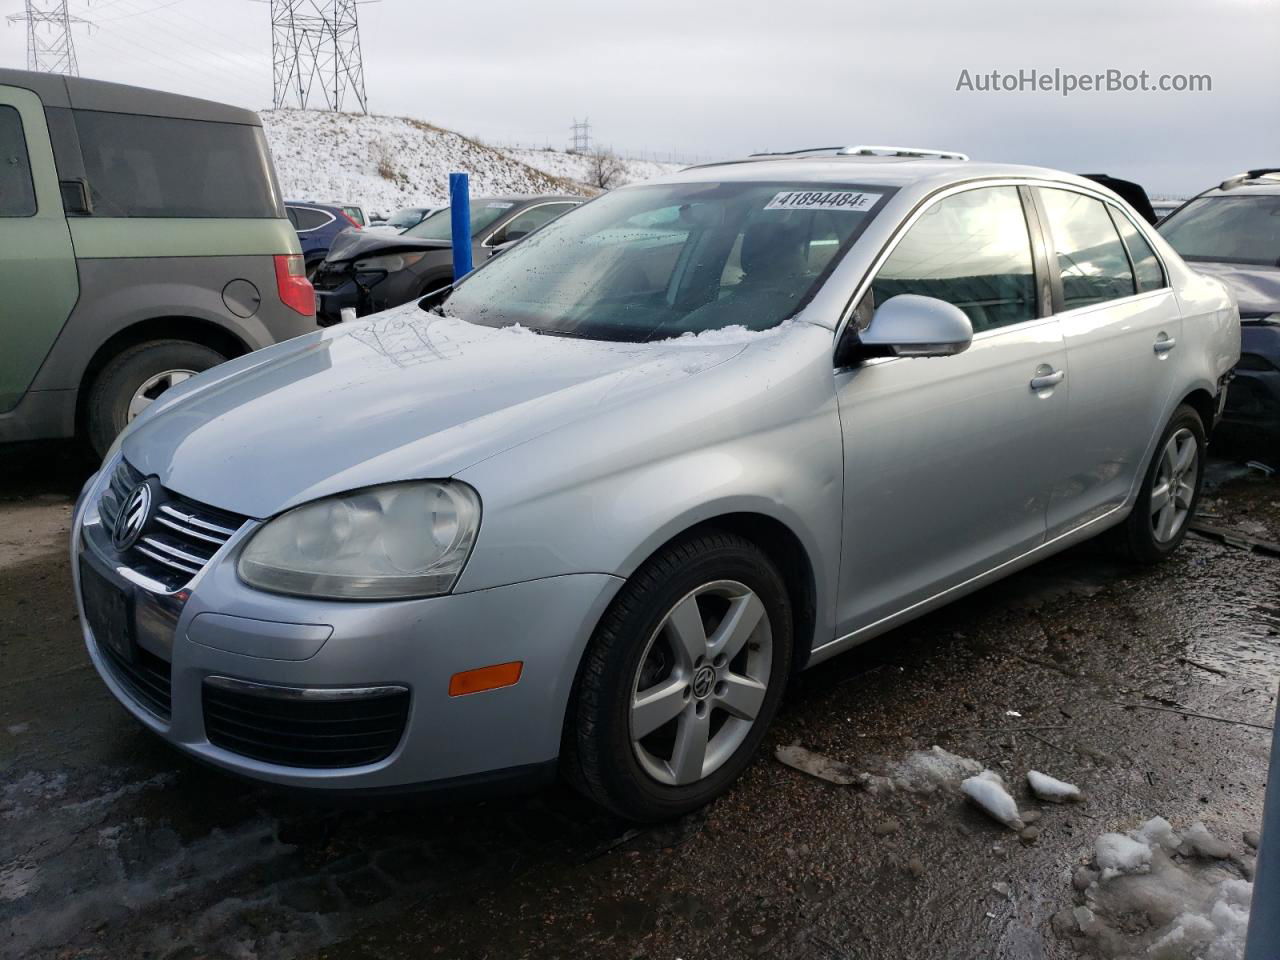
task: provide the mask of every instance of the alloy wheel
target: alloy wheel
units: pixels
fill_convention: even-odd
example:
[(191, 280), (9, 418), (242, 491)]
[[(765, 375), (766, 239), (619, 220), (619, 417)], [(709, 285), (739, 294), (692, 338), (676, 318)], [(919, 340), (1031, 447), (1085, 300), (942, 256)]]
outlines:
[(129, 423), (145, 410), (159, 396), (172, 387), (195, 375), (196, 371), (184, 369), (164, 371), (149, 378), (135, 391), (128, 405), (127, 420)]
[(1182, 427), (1170, 437), (1162, 451), (1150, 494), (1151, 521), (1154, 538), (1157, 542), (1167, 543), (1174, 539), (1187, 521), (1194, 498), (1198, 476), (1198, 446), (1196, 437), (1190, 429)]
[(731, 757), (747, 737), (763, 706), (772, 667), (772, 629), (766, 609), (756, 593), (738, 581), (724, 580), (704, 584), (687, 594), (668, 611), (649, 639), (633, 681), (629, 719), (632, 748), (641, 767), (659, 783), (678, 786), (692, 784), (714, 773)]

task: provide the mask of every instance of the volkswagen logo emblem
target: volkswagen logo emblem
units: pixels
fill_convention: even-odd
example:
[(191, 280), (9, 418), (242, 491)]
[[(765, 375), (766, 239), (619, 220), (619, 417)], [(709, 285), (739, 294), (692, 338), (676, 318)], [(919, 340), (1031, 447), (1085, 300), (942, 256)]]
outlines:
[(145, 481), (133, 489), (125, 499), (116, 520), (111, 539), (113, 547), (119, 552), (123, 552), (133, 546), (141, 535), (150, 517), (153, 500), (151, 485)]
[(715, 684), (716, 676), (714, 669), (707, 665), (702, 665), (694, 674), (692, 685), (693, 693), (696, 699), (702, 700), (711, 694)]

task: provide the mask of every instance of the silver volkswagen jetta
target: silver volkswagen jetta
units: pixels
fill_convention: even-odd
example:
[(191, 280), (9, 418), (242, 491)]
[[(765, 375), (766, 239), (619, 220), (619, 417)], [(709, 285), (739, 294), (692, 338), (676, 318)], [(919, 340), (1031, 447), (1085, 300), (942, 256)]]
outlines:
[(710, 165), (608, 193), (545, 227), (438, 297), (251, 353), (175, 387), (131, 425), (80, 497), (71, 550), (88, 654), (111, 691), (142, 723), (183, 750), (221, 767), (276, 784), (349, 790), (536, 782), (560, 770), (591, 797), (627, 817), (652, 820), (684, 812), (724, 792), (758, 748), (791, 675), (995, 579), (1105, 530), (1136, 560), (1157, 561), (1179, 545), (1200, 487), (1206, 444), (1239, 349), (1238, 310), (1223, 284), (1195, 273), (1119, 198), (1087, 180), (1049, 170), (973, 163), (938, 152), (849, 147)]

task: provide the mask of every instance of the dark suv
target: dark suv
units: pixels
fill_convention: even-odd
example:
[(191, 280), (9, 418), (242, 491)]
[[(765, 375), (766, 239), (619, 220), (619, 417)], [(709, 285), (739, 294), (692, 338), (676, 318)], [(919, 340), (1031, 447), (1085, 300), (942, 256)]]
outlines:
[[(399, 235), (383, 231), (345, 232), (335, 240), (326, 258), (313, 275), (318, 316), (322, 325), (339, 322), (342, 309), (353, 308), (358, 317), (403, 304), (449, 284), (452, 278), (451, 211), (445, 207)], [(478, 266), (493, 253), (494, 248), (523, 237), (583, 202), (582, 197), (562, 196), (475, 197), (471, 202), (473, 260)]]
[(227, 359), (315, 329), (313, 290), (305, 277), (298, 240), (284, 210), (259, 118), (252, 111), (150, 90), (56, 75), (0, 69), (0, 404), (0, 442), (85, 435), (102, 454), (122, 427), (169, 387)]
[(1164, 219), (1157, 230), (1195, 269), (1228, 283), (1237, 299), (1241, 318), (1242, 353), (1228, 394), (1223, 423), (1242, 427), (1280, 451), (1280, 167), (1250, 170), (1200, 194)]

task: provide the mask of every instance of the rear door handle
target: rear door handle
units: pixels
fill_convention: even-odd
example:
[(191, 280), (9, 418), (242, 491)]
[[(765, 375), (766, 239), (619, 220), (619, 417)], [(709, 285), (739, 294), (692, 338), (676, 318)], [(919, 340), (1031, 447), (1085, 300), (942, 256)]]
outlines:
[(1065, 379), (1066, 373), (1062, 370), (1057, 370), (1050, 373), (1033, 377), (1030, 382), (1030, 388), (1034, 391), (1038, 391), (1054, 387), (1059, 384)]
[(1156, 340), (1154, 347), (1154, 352), (1159, 355), (1165, 354), (1172, 350), (1176, 345), (1176, 339), (1163, 334)]

